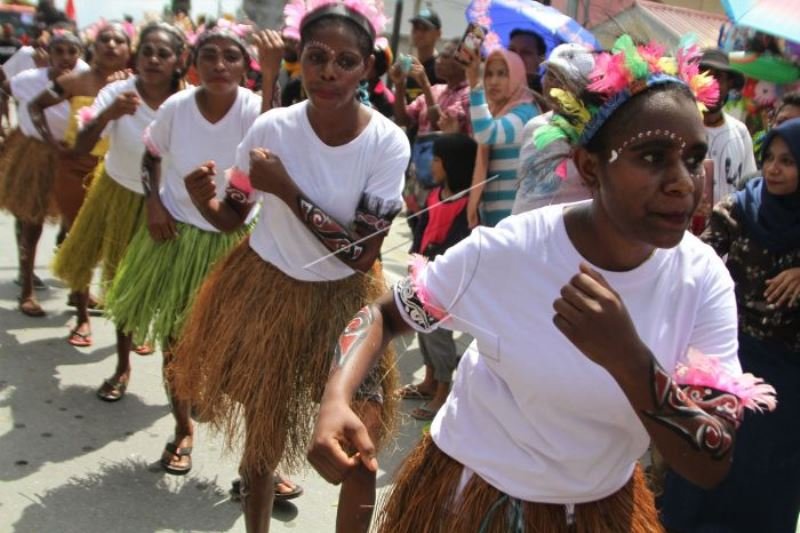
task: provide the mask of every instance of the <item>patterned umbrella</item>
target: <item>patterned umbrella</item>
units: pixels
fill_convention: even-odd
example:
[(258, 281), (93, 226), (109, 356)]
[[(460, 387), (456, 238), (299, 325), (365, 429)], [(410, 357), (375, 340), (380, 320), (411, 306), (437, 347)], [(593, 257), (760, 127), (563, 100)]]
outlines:
[(511, 32), (516, 29), (523, 29), (535, 32), (544, 38), (548, 54), (557, 45), (567, 42), (576, 43), (597, 50), (602, 48), (591, 32), (585, 29), (574, 20), (556, 9), (532, 0), (472, 0), (466, 11), (467, 20), (488, 27), (494, 35), (487, 38), (487, 45), (498, 43), (507, 47)]
[(722, 0), (722, 4), (728, 17), (737, 25), (750, 27), (768, 34), (794, 41), (800, 41), (800, 2), (796, 0)]

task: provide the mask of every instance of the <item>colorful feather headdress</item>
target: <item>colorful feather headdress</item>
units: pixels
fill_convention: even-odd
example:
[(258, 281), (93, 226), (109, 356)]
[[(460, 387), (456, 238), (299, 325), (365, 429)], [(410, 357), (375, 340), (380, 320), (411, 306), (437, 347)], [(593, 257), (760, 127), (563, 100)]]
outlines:
[(205, 34), (211, 34), (215, 33), (221, 35), (225, 34), (237, 37), (240, 43), (244, 45), (248, 36), (254, 32), (255, 28), (251, 25), (238, 23), (224, 18), (220, 18), (215, 21), (213, 27), (208, 27), (204, 24), (200, 25), (195, 31), (186, 32), (186, 38), (190, 45), (195, 46), (199, 37)]
[(319, 12), (324, 8), (331, 10), (342, 10), (342, 14), (350, 15), (355, 21), (363, 25), (368, 32), (375, 38), (381, 33), (389, 20), (385, 14), (382, 0), (291, 0), (284, 6), (285, 26), (281, 33), (286, 36), (300, 41), (301, 28), (310, 20), (309, 15)]
[(554, 114), (549, 124), (536, 130), (534, 137), (535, 145), (541, 149), (557, 139), (563, 139), (574, 145), (586, 145), (615, 111), (633, 96), (655, 85), (677, 83), (687, 86), (694, 96), (701, 111), (718, 100), (719, 90), (716, 80), (706, 72), (699, 72), (700, 48), (690, 36), (682, 39), (675, 57), (664, 56), (664, 47), (653, 42), (646, 45), (636, 46), (630, 36), (624, 35), (617, 39), (611, 53), (600, 53), (596, 59), (594, 71), (589, 76), (590, 81), (585, 94), (579, 95), (560, 89), (553, 89), (550, 96), (559, 102), (560, 110)]

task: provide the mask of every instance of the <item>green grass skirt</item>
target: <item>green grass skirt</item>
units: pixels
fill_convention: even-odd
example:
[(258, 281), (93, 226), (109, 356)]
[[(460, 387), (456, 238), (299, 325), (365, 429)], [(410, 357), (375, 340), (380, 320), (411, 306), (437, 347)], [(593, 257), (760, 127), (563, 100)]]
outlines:
[(216, 262), (227, 254), (249, 231), (249, 226), (232, 233), (207, 232), (191, 225), (177, 222), (178, 238), (160, 243), (153, 240), (145, 224), (139, 227), (119, 267), (105, 298), (106, 315), (122, 330), (133, 334), (136, 343), (158, 343), (164, 348), (178, 337), (185, 315), (196, 295), (201, 284)]
[(104, 290), (108, 288), (125, 253), (138, 228), (146, 224), (146, 213), (144, 196), (128, 189), (116, 182), (103, 170), (97, 178), (93, 180), (84, 203), (66, 239), (59, 249), (53, 264), (53, 270), (57, 277), (61, 279), (73, 290), (84, 290), (91, 281), (93, 270), (98, 264), (102, 264), (102, 286)]

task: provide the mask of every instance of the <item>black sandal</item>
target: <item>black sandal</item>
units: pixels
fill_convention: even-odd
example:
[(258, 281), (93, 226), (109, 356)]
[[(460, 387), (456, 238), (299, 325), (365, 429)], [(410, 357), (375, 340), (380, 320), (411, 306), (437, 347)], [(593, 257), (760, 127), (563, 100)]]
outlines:
[(191, 459), (192, 447), (188, 447), (178, 448), (174, 442), (168, 442), (165, 446), (165, 451), (172, 455), (180, 458), (185, 457), (189, 457), (189, 464), (185, 467), (176, 467), (171, 464), (171, 460), (167, 460), (163, 455), (160, 461), (162, 468), (168, 473), (174, 475), (185, 475), (191, 470), (192, 466)]
[[(97, 396), (102, 400), (108, 402), (115, 402), (122, 399), (127, 389), (127, 382), (116, 380), (118, 381), (113, 381), (109, 378), (104, 380), (103, 384), (97, 391)], [(104, 391), (106, 387), (111, 390)]]
[[(294, 499), (300, 496), (304, 493), (304, 489), (299, 485), (295, 483), (291, 484), (295, 487), (289, 492), (282, 492), (278, 491), (278, 484), (282, 483), (288, 485), (284, 477), (276, 473), (273, 478), (274, 480), (274, 501), (286, 501)], [(242, 484), (241, 479), (237, 479), (232, 482), (232, 486), (230, 492), (231, 499), (234, 501), (240, 501), (242, 497)]]

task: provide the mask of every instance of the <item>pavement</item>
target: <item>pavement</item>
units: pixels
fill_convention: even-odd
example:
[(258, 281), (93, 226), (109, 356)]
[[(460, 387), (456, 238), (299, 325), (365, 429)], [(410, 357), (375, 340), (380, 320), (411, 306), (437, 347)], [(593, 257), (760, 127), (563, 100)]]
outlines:
[[(92, 319), (94, 347), (76, 349), (65, 342), (75, 312), (66, 305), (67, 291), (49, 271), (57, 227), (47, 225), (39, 244), (36, 272), (50, 287), (37, 295), (48, 316), (30, 319), (16, 310), (18, 287), (14, 282), (18, 270), (12, 217), (0, 213), (0, 532), (97, 532), (138, 533), (184, 531), (245, 531), (240, 509), (228, 496), (231, 481), (237, 476), (237, 456), (224, 452), (221, 439), (199, 424), (193, 455), (193, 471), (183, 478), (165, 474), (157, 464), (165, 443), (171, 438), (173, 425), (162, 383), (160, 352), (145, 357), (134, 355), (132, 378), (125, 398), (117, 403), (104, 403), (94, 395), (97, 388), (115, 367), (115, 337), (113, 325), (100, 316)], [(298, 500), (275, 505), (270, 531), (333, 533), (339, 492), (310, 469), (293, 477), (306, 491)], [(382, 494), (390, 484), (393, 472), (419, 437), (425, 425), (405, 415), (421, 402), (403, 402), (404, 415), (397, 434), (379, 457), (378, 487)], [(389, 282), (405, 273), (409, 234), (405, 220), (398, 219), (382, 250)], [(424, 371), (413, 337), (396, 341), (402, 380), (421, 379)]]

